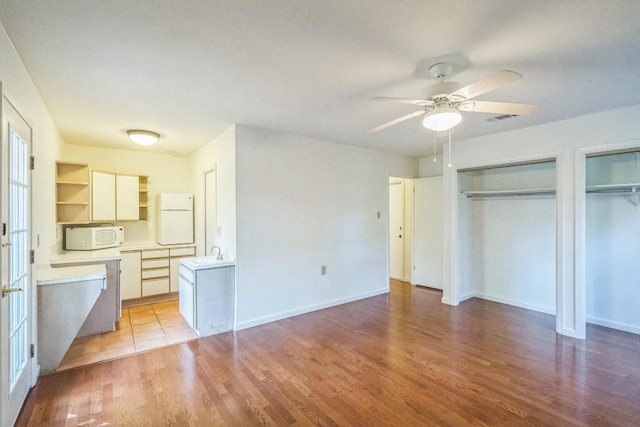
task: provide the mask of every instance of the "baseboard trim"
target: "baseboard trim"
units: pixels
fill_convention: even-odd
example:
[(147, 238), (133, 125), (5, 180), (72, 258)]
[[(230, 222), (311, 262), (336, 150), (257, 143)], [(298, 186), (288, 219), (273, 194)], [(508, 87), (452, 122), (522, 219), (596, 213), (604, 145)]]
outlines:
[(268, 323), (303, 314), (352, 302), (380, 295), (389, 293), (389, 287), (384, 288), (348, 297), (331, 300), (321, 303), (282, 312), (276, 314), (253, 319), (237, 323), (234, 328), (235, 331), (246, 329)]
[(622, 331), (636, 334), (640, 334), (640, 326), (636, 326), (620, 322), (613, 321), (599, 318), (591, 316), (587, 316), (586, 319), (587, 323), (601, 326)]
[(551, 308), (529, 303), (522, 301), (505, 298), (479, 292), (473, 292), (466, 295), (472, 295), (469, 297), (475, 297), (487, 300), (504, 304), (518, 307), (548, 314), (555, 315), (556, 313), (555, 308)]

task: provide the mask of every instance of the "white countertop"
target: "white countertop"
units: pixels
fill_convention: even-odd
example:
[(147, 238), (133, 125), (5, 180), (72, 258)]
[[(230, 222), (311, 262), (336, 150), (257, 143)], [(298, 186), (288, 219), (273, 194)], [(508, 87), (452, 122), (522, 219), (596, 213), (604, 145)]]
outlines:
[(104, 264), (94, 264), (92, 265), (88, 265), (64, 267), (55, 268), (48, 265), (38, 265), (37, 270), (37, 282), (38, 286), (92, 280), (106, 279), (106, 268)]
[(111, 248), (88, 251), (52, 251), (50, 257), (50, 265), (55, 266), (77, 263), (96, 262), (101, 262), (121, 259), (120, 248), (116, 247), (117, 248)]
[(192, 270), (200, 270), (205, 269), (226, 267), (231, 266), (235, 266), (235, 260), (217, 260), (215, 256), (203, 256), (199, 257), (189, 258), (184, 258), (180, 260), (180, 264)]
[(187, 244), (181, 244), (161, 245), (156, 242), (150, 241), (148, 242), (136, 242), (128, 243), (126, 242), (118, 248), (121, 252), (134, 251), (144, 250), (149, 249), (167, 249), (172, 248), (195, 247), (195, 243)]
[(167, 249), (172, 248), (195, 247), (195, 244), (165, 245), (161, 245), (155, 242), (136, 242), (128, 244), (124, 244), (118, 247), (86, 251), (78, 251), (52, 250), (50, 257), (50, 262), (52, 266), (56, 266), (68, 264), (90, 262), (97, 262), (115, 260), (121, 260), (120, 252), (127, 252), (144, 250), (149, 249)]

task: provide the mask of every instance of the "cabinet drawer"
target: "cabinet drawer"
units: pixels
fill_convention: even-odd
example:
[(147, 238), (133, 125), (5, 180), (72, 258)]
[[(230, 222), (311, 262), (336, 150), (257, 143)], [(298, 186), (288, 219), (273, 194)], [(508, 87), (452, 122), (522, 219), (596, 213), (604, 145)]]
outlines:
[(169, 278), (160, 278), (158, 279), (148, 279), (142, 281), (142, 297), (148, 296), (162, 294), (169, 292)]
[(184, 277), (186, 280), (192, 283), (195, 281), (195, 276), (194, 271), (184, 266), (180, 265), (180, 276)]
[(159, 269), (142, 270), (141, 274), (142, 278), (142, 279), (146, 279), (159, 278), (169, 277), (169, 268), (157, 268)]
[(165, 258), (169, 257), (169, 249), (154, 249), (152, 250), (143, 250), (141, 254), (143, 260), (144, 259), (161, 258)]
[(160, 268), (165, 267), (169, 267), (169, 259), (167, 258), (155, 258), (153, 259), (146, 259), (142, 261), (141, 267), (143, 270), (148, 269)]
[(170, 248), (170, 255), (171, 257), (184, 256), (195, 256), (195, 247), (183, 247), (181, 248)]

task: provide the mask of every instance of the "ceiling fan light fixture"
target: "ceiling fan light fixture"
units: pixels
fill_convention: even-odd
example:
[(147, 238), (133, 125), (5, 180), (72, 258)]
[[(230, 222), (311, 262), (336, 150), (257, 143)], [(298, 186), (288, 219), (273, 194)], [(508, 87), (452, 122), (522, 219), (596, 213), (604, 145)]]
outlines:
[(423, 126), (426, 128), (437, 132), (449, 130), (460, 123), (462, 119), (461, 113), (458, 109), (449, 107), (440, 107), (425, 115), (423, 122)]
[(154, 144), (160, 139), (160, 134), (156, 132), (145, 130), (136, 129), (132, 129), (126, 131), (129, 138), (134, 142), (139, 145), (145, 146), (149, 146)]

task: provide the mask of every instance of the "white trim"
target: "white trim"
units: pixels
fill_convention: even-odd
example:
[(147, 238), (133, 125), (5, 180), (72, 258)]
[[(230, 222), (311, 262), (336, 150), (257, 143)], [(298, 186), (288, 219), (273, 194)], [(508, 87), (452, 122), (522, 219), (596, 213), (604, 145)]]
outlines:
[(389, 287), (376, 290), (343, 298), (341, 298), (292, 310), (281, 312), (276, 314), (248, 320), (236, 324), (234, 330), (237, 331), (276, 321), (295, 316), (348, 303), (380, 295), (389, 293)]
[(640, 326), (637, 326), (619, 322), (612, 321), (591, 316), (586, 317), (587, 322), (592, 324), (614, 329), (636, 334), (640, 334)]
[(480, 292), (473, 292), (465, 295), (469, 295), (469, 298), (474, 297), (491, 301), (498, 303), (517, 307), (534, 311), (548, 314), (556, 316), (555, 308), (551, 307), (546, 307), (530, 303), (523, 301), (504, 298), (493, 295)]

